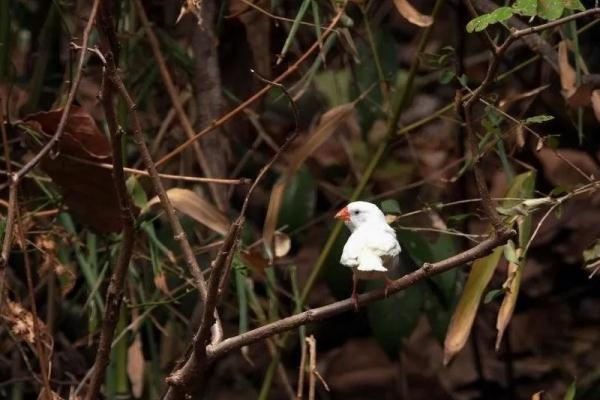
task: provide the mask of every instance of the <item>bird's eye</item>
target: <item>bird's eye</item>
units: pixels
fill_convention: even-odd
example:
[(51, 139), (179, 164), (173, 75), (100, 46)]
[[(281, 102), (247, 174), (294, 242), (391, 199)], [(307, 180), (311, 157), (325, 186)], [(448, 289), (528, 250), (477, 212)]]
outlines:
[(361, 212), (358, 210), (354, 210), (352, 213), (352, 214), (357, 215)]

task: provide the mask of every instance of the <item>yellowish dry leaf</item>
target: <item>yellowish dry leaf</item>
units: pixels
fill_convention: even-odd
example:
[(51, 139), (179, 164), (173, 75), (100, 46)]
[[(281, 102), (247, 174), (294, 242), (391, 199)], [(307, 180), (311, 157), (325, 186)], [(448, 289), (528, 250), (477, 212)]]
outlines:
[(595, 90), (592, 92), (591, 99), (592, 107), (596, 118), (600, 123), (600, 90)]
[(144, 360), (140, 335), (136, 334), (134, 341), (128, 348), (127, 367), (127, 372), (131, 385), (132, 393), (134, 398), (141, 398), (143, 393), (144, 381), (144, 369), (145, 365)]
[(417, 10), (406, 0), (394, 0), (394, 4), (399, 13), (411, 23), (420, 27), (427, 27), (433, 24), (433, 19), (431, 16), (422, 14)]
[[(180, 212), (190, 217), (214, 231), (223, 235), (227, 233), (230, 223), (226, 215), (211, 203), (191, 190), (179, 188), (172, 188), (167, 191), (167, 195), (172, 203), (174, 208)], [(158, 196), (154, 196), (147, 204), (142, 213), (147, 211), (152, 206), (160, 202)]]
[(503, 252), (503, 247), (499, 246), (490, 255), (476, 260), (473, 265), (462, 294), (450, 322), (444, 344), (444, 365), (448, 364), (455, 354), (457, 354), (464, 346), (468, 338), (484, 291), (491, 278)]
[[(496, 326), (498, 332), (495, 346), (497, 351), (499, 348), (507, 326), (511, 319), (514, 311), (518, 296), (521, 282), (522, 274), (520, 266), (510, 261), (507, 268), (508, 277), (503, 286), (505, 293), (502, 303), (498, 312)], [(521, 257), (522, 253), (522, 249), (517, 247), (516, 252), (517, 257)]]
[(558, 53), (560, 77), (562, 92), (563, 96), (567, 99), (575, 93), (576, 89), (576, 72), (572, 67), (569, 62), (568, 55), (568, 42), (564, 40), (559, 43), (558, 49)]

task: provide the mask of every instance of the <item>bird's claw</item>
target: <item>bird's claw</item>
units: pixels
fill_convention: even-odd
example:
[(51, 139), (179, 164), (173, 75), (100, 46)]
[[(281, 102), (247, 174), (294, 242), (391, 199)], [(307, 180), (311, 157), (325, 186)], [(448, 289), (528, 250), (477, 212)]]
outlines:
[(389, 293), (390, 286), (393, 284), (394, 280), (393, 280), (388, 277), (386, 277), (385, 280), (384, 292), (385, 298), (387, 298)]
[(351, 296), (353, 304), (356, 312), (360, 311), (359, 310), (358, 296), (354, 291)]

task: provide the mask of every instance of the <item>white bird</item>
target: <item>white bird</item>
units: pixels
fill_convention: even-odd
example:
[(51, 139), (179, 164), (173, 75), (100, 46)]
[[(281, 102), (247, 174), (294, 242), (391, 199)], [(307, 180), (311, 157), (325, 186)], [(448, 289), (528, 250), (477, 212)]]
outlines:
[(359, 279), (379, 279), (384, 278), (386, 283), (386, 297), (387, 295), (387, 287), (391, 281), (385, 273), (398, 262), (398, 256), (401, 250), (394, 229), (388, 224), (382, 211), (374, 204), (362, 201), (357, 201), (350, 203), (336, 214), (335, 218), (344, 221), (351, 233), (344, 247), (340, 261), (343, 265), (353, 268), (353, 284), (352, 297), (356, 309), (358, 309), (357, 284)]

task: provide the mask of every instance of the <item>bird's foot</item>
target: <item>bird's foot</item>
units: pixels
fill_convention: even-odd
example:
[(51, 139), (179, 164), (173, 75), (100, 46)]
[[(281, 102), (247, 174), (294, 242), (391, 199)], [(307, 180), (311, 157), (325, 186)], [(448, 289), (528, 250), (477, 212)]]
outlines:
[(385, 279), (385, 284), (384, 293), (386, 298), (388, 297), (388, 293), (391, 285), (393, 284), (394, 280), (386, 276)]
[(354, 307), (356, 312), (360, 311), (359, 310), (358, 295), (356, 292), (357, 291), (353, 291), (351, 296)]

